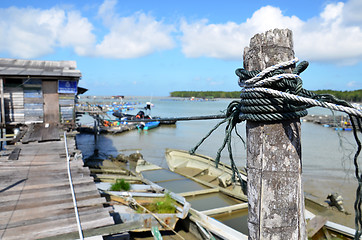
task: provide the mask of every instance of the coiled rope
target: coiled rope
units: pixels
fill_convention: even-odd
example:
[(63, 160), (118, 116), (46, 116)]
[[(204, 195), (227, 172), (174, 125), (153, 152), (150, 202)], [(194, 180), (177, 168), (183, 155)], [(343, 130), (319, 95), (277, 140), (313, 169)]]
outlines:
[(269, 67), (262, 71), (248, 71), (241, 68), (234, 71), (239, 78), (239, 84), (242, 88), (240, 97), (241, 101), (232, 101), (229, 105), (226, 111), (226, 118), (220, 122), (212, 129), (206, 135), (189, 153), (194, 154), (198, 147), (223, 123), (227, 123), (225, 130), (225, 137), (223, 142), (217, 153), (215, 160), (217, 167), (220, 160), (220, 156), (223, 149), (228, 145), (229, 156), (233, 172), (233, 182), (236, 174), (241, 184), (246, 185), (242, 181), (232, 155), (231, 140), (231, 136), (233, 129), (242, 140), (245, 146), (245, 142), (238, 133), (236, 128), (236, 124), (246, 120), (262, 122), (270, 122), (300, 118), (308, 114), (306, 109), (317, 106), (347, 113), (349, 116), (353, 129), (353, 133), (357, 146), (357, 150), (354, 156), (355, 176), (358, 182), (354, 207), (355, 211), (355, 239), (359, 239), (362, 235), (362, 217), (361, 213), (362, 195), (362, 175), (359, 168), (358, 161), (358, 157), (361, 151), (361, 143), (358, 137), (357, 131), (362, 132), (362, 110), (345, 101), (338, 99), (332, 95), (328, 94), (316, 94), (303, 88), (302, 85), (302, 80), (299, 75), (309, 66), (308, 61), (303, 61), (297, 65), (291, 73), (288, 73), (289, 69), (295, 66), (299, 59), (296, 58), (289, 61), (285, 62)]

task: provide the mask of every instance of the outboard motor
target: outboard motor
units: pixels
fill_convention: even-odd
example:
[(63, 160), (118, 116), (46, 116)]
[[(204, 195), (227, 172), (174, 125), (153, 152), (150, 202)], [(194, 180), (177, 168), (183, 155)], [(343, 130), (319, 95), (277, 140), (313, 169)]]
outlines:
[(143, 119), (145, 115), (146, 114), (142, 111), (139, 111), (136, 116), (136, 118), (138, 118)]

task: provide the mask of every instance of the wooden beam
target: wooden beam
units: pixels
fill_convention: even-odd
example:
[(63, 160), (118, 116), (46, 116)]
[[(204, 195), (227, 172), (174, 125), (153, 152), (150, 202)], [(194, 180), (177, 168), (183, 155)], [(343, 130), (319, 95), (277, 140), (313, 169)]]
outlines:
[(248, 201), (247, 197), (244, 195), (240, 193), (240, 194), (235, 193), (225, 188), (221, 187), (215, 187), (215, 185), (205, 181), (201, 180), (197, 178), (191, 177), (182, 173), (183, 172), (175, 172), (189, 179), (210, 188), (215, 188), (219, 190), (219, 192), (223, 193), (231, 197), (238, 199), (242, 201)]
[(181, 193), (178, 193), (179, 195), (184, 197), (188, 197), (193, 196), (191, 197), (198, 195), (202, 195), (206, 194), (215, 193), (219, 192), (219, 189), (217, 188), (209, 188), (211, 189), (206, 189), (193, 191)]
[(232, 213), (230, 212), (246, 209), (248, 208), (248, 203), (239, 203), (241, 204), (237, 204), (229, 206), (212, 209), (207, 210), (203, 211), (200, 211), (204, 214), (208, 216), (217, 215), (217, 214)]
[[(301, 135), (299, 119), (294, 119), (275, 122), (259, 122), (247, 121), (246, 127), (247, 141), (247, 162), (249, 215), (248, 219), (249, 239), (280, 239), (301, 240), (306, 238), (304, 214), (304, 202), (301, 177), (301, 146), (300, 137)], [(274, 29), (261, 34), (257, 34), (250, 40), (250, 46), (245, 48), (244, 53), (244, 68), (249, 71), (256, 70), (261, 70), (281, 62), (288, 61), (294, 58), (292, 32), (287, 29), (282, 30), (278, 29)]]
[(325, 217), (320, 216), (316, 216), (308, 222), (307, 227), (307, 234), (308, 238), (312, 238), (317, 232), (323, 228), (327, 221), (327, 218)]
[(12, 138), (0, 138), (1, 143), (2, 142), (7, 141), (11, 141), (14, 139)]

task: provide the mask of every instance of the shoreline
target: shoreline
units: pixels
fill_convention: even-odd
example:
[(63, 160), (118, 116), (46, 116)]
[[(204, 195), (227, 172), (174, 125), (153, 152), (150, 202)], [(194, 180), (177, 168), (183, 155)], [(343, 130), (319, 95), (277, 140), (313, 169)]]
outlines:
[[(317, 177), (313, 176), (302, 176), (303, 180), (303, 188), (305, 193), (313, 198), (317, 202), (323, 205), (328, 206), (327, 196), (332, 193), (336, 192), (343, 197), (343, 205), (345, 209), (348, 214), (343, 213), (337, 210), (336, 207), (327, 207), (333, 209), (335, 213), (334, 215), (327, 215), (328, 220), (334, 222), (341, 224), (354, 229), (355, 227), (355, 218), (354, 203), (356, 195), (357, 183), (355, 179), (331, 178), (326, 178), (323, 176)], [(323, 212), (319, 214), (323, 216)], [(337, 187), (338, 191), (336, 191)]]

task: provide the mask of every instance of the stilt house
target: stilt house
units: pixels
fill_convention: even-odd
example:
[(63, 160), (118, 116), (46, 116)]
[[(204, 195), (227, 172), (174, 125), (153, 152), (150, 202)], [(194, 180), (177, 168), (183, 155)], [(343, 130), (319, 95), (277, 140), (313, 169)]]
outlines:
[(41, 123), (49, 123), (62, 124), (69, 123), (71, 124), (75, 122), (75, 114), (74, 109), (77, 92), (78, 82), (81, 77), (81, 72), (77, 70), (75, 61), (53, 61), (25, 60), (0, 58), (0, 77), (1, 111), (1, 126), (22, 124)]

